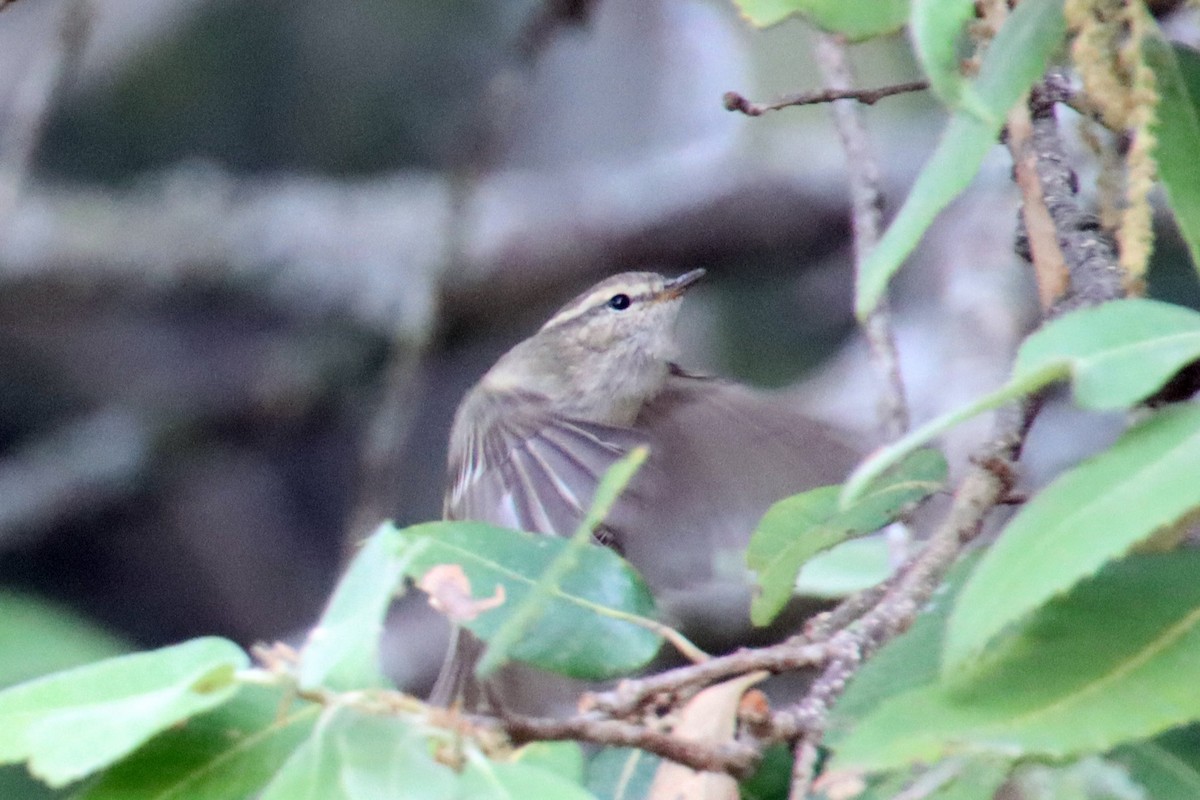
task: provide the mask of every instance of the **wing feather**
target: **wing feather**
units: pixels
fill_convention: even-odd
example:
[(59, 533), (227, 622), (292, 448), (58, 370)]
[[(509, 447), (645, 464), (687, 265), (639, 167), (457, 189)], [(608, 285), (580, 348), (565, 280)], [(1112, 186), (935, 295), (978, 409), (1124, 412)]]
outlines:
[[(446, 499), (445, 516), (449, 519), (474, 519), (528, 531), (566, 536), (572, 533), (590, 505), (598, 480), (613, 463), (644, 438), (630, 430), (552, 416), (533, 398), (522, 398), (522, 402), (487, 396), (469, 398), (471, 429), (452, 434), (451, 471), (454, 481)], [(460, 419), (455, 428), (466, 425)]]

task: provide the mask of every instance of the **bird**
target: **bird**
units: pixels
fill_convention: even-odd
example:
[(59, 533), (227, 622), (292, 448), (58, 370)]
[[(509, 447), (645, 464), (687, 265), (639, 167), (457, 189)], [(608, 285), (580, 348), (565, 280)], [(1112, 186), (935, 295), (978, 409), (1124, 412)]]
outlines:
[[(699, 268), (671, 279), (652, 272), (626, 272), (604, 279), (560, 308), (537, 332), (505, 353), (465, 395), (455, 414), (449, 438), (444, 519), (473, 520), (546, 535), (569, 536), (587, 511), (597, 484), (609, 466), (639, 444), (649, 446), (649, 456), (594, 537), (625, 556), (646, 579), (657, 598), (677, 621), (720, 623), (719, 615), (749, 604), (749, 587), (741, 555), (756, 522), (773, 502), (793, 493), (840, 480), (858, 460), (860, 451), (843, 433), (803, 416), (775, 396), (733, 382), (685, 370), (679, 365), (675, 323), (685, 294), (705, 275)], [(473, 666), (483, 645), (468, 632), (457, 631), (429, 700), (445, 706), (471, 693)]]

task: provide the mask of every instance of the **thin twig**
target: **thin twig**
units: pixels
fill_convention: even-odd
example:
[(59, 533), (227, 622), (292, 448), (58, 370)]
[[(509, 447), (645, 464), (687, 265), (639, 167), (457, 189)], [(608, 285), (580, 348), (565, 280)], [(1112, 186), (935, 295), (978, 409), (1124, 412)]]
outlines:
[(872, 105), (882, 99), (890, 96), (927, 90), (929, 86), (928, 81), (915, 81), (871, 89), (829, 88), (818, 91), (806, 92), (789, 95), (769, 103), (756, 103), (733, 91), (726, 92), (723, 96), (724, 107), (730, 111), (737, 111), (750, 116), (759, 116), (769, 111), (779, 110), (788, 107), (828, 103), (840, 100), (853, 100), (866, 105)]
[(761, 755), (757, 747), (739, 742), (714, 744), (684, 739), (634, 723), (581, 715), (563, 720), (507, 715), (499, 719), (488, 717), (474, 720), (483, 725), (499, 725), (516, 744), (537, 741), (572, 740), (612, 746), (635, 747), (695, 769), (728, 773), (736, 777), (745, 777), (758, 765)]
[(1081, 116), (1117, 135), (1125, 135), (1125, 131), (1106, 120), (1104, 115), (1090, 98), (1081, 90), (1076, 89), (1068, 84), (1065, 78), (1056, 78), (1061, 95), (1059, 103), (1068, 107)]
[(804, 626), (804, 634), (810, 641), (817, 642), (826, 641), (838, 632), (851, 624), (877, 605), (898, 577), (898, 572), (876, 585), (855, 593), (847, 597), (832, 609), (820, 613), (807, 620)]
[[(847, 172), (851, 194), (856, 276), (860, 275), (864, 263), (879, 241), (882, 224), (882, 196), (879, 188), (881, 180), (879, 167), (871, 147), (859, 109), (853, 103), (836, 102), (831, 109), (847, 160)], [(888, 439), (896, 439), (908, 429), (909, 417), (904, 386), (886, 302), (881, 302), (865, 321), (863, 326), (872, 365), (883, 386), (880, 411), (883, 427)], [(852, 92), (853, 76), (844, 42), (833, 34), (821, 34), (816, 45), (817, 63), (830, 92)]]
[(877, 605), (899, 576), (894, 576), (880, 584), (849, 596), (836, 607), (813, 618), (806, 624), (804, 635), (792, 637), (782, 643), (760, 648), (743, 648), (729, 654), (713, 657), (702, 663), (679, 667), (639, 678), (623, 680), (612, 690), (584, 694), (579, 706), (587, 711), (597, 711), (615, 718), (631, 717), (641, 712), (647, 704), (665, 698), (678, 699), (688, 697), (708, 685), (729, 677), (763, 669), (778, 674), (824, 663), (829, 657), (828, 640)]
[(664, 696), (675, 697), (685, 696), (688, 692), (731, 676), (762, 670), (777, 673), (789, 671), (822, 663), (829, 655), (824, 645), (797, 637), (782, 643), (764, 648), (744, 649), (697, 664), (681, 667), (635, 679), (623, 680), (611, 691), (586, 694), (580, 705), (586, 709), (599, 711), (616, 718), (628, 717), (637, 714), (648, 701)]
[(712, 656), (700, 648), (679, 630), (651, 618), (634, 615), (621, 615), (621, 619), (644, 628), (663, 638), (669, 644), (681, 655), (693, 664), (701, 664), (711, 660)]
[(679, 667), (639, 678), (622, 680), (615, 688), (602, 692), (586, 693), (579, 705), (586, 711), (596, 711), (615, 718), (626, 718), (639, 714), (647, 704), (660, 700), (686, 698), (708, 685), (729, 677), (763, 669), (777, 674), (826, 663), (830, 654), (828, 640), (876, 606), (897, 579), (898, 574), (875, 586), (849, 596), (836, 607), (813, 618), (805, 626), (805, 633), (774, 645), (754, 649), (743, 648), (729, 654), (713, 657), (702, 663)]

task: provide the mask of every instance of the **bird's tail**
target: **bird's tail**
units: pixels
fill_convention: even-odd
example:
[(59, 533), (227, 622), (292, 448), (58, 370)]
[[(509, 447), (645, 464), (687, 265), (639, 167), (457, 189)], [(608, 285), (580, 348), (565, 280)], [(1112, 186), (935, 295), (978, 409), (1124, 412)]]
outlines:
[(462, 628), (456, 628), (441, 668), (428, 699), (429, 704), (448, 708), (456, 705), (468, 710), (476, 710), (482, 702), (482, 689), (474, 674), (475, 668), (483, 652), (484, 643), (469, 631)]

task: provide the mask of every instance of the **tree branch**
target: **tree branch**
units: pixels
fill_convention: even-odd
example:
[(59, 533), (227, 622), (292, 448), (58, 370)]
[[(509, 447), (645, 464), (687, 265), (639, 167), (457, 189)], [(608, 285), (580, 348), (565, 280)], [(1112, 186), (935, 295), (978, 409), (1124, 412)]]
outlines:
[(703, 663), (680, 667), (640, 678), (623, 680), (611, 691), (584, 694), (580, 707), (589, 711), (593, 710), (614, 718), (626, 718), (640, 713), (647, 704), (660, 699), (668, 698), (674, 700), (691, 695), (703, 687), (731, 676), (762, 670), (774, 673), (785, 672), (822, 663), (828, 655), (825, 644), (810, 641), (802, 637), (795, 637), (776, 645), (754, 649), (744, 648), (728, 655), (715, 657)]
[[(860, 275), (864, 263), (879, 241), (882, 224), (882, 195), (880, 191), (880, 170), (870, 145), (861, 114), (855, 105), (847, 102), (834, 102), (832, 112), (846, 157), (852, 209), (856, 277)], [(862, 324), (871, 363), (882, 384), (880, 399), (880, 416), (887, 439), (898, 439), (909, 427), (909, 414), (887, 302), (883, 300)], [(853, 76), (844, 42), (830, 34), (820, 34), (816, 48), (817, 62), (829, 91), (852, 92)]]
[(1037, 167), (1037, 156), (1033, 143), (1033, 127), (1028, 104), (1017, 104), (1008, 114), (1006, 142), (1013, 160), (1015, 180), (1022, 194), (1021, 220), (1028, 239), (1030, 259), (1034, 267), (1041, 307), (1044, 313), (1067, 292), (1070, 282), (1069, 273), (1053, 220), (1047, 208)]
[(1118, 264), (1115, 243), (1100, 227), (1098, 218), (1082, 210), (1077, 200), (1078, 180), (1068, 161), (1055, 116), (1055, 105), (1066, 101), (1071, 94), (1063, 76), (1052, 73), (1032, 90), (1029, 103), (1031, 120), (1030, 142), (1033, 148), (1041, 191), (1070, 275), (1070, 286), (1066, 296), (1052, 311), (1057, 315), (1079, 307), (1096, 305), (1125, 295), (1124, 274)]
[[(1036, 403), (1026, 401), (1001, 419), (996, 435), (961, 484), (944, 522), (919, 554), (902, 569), (897, 580), (876, 606), (850, 627), (835, 634), (829, 642), (831, 658), (804, 698), (793, 706), (773, 715), (771, 722), (772, 738), (797, 742), (797, 767), (810, 749), (815, 747), (824, 731), (829, 712), (858, 668), (892, 638), (906, 631), (968, 543), (978, 535), (987, 514), (1006, 496), (1014, 481), (1016, 465), (1025, 434), (1035, 414)], [(810, 770), (807, 775), (794, 772), (791, 798), (805, 798), (815, 776)]]
[(806, 92), (789, 95), (769, 103), (756, 103), (733, 91), (726, 92), (723, 96), (723, 104), (727, 110), (740, 112), (749, 116), (760, 116), (769, 111), (780, 110), (787, 107), (828, 103), (840, 100), (853, 100), (866, 105), (872, 105), (882, 99), (890, 96), (927, 90), (929, 86), (928, 81), (916, 81), (869, 89), (829, 88), (818, 91)]
[(757, 747), (739, 742), (714, 744), (684, 739), (634, 723), (582, 715), (563, 720), (528, 717), (508, 714), (498, 718), (483, 718), (477, 721), (485, 726), (498, 724), (516, 744), (538, 741), (572, 740), (610, 746), (635, 747), (697, 770), (724, 772), (740, 778), (748, 777), (762, 757)]
[[(1010, 494), (1025, 436), (1040, 406), (1040, 396), (1033, 396), (999, 412), (994, 439), (972, 461), (974, 465), (961, 483), (947, 517), (921, 553), (904, 569), (876, 606), (849, 627), (835, 634), (828, 643), (833, 656), (805, 697), (791, 708), (773, 715), (773, 737), (798, 742), (797, 760), (806, 755), (806, 743), (818, 741), (829, 711), (858, 667), (885, 643), (906, 630), (965, 547), (980, 532), (986, 514)], [(1072, 278), (1071, 291), (1046, 310), (1047, 317), (1057, 316), (1072, 308), (1102, 303), (1124, 296), (1124, 286), (1113, 249), (1094, 236), (1075, 200), (1076, 189), (1054, 121), (1053, 106), (1060, 96), (1052, 76), (1031, 95), (1033, 164)], [(811, 784), (811, 773), (806, 781), (801, 774), (793, 777), (792, 797), (804, 797)]]
[[(944, 523), (923, 550), (908, 564), (878, 602), (854, 624), (833, 634), (827, 643), (815, 643), (799, 638), (772, 647), (740, 651), (731, 655), (622, 684), (609, 693), (586, 696), (586, 715), (559, 722), (518, 718), (522, 724), (512, 728), (512, 717), (501, 717), (502, 726), (523, 741), (548, 734), (553, 738), (582, 738), (590, 742), (632, 744), (639, 726), (628, 722), (612, 727), (598, 725), (597, 711), (614, 716), (633, 715), (651, 698), (679, 699), (683, 689), (760, 669), (779, 672), (824, 662), (823, 672), (800, 702), (770, 716), (766, 741), (789, 741), (797, 744), (797, 766), (793, 786), (807, 790), (813, 776), (804, 777), (801, 765), (812, 764), (830, 709), (856, 670), (885, 643), (908, 628), (964, 548), (979, 532), (986, 514), (1008, 494), (1016, 474), (1015, 462), (1037, 405), (1031, 402), (1022, 404), (1002, 422), (999, 433), (961, 485)], [(653, 736), (646, 740), (656, 753), (698, 769), (714, 769), (698, 765), (704, 758), (733, 774), (743, 765), (740, 746), (731, 752), (728, 745), (696, 754), (675, 739), (669, 747), (665, 741)], [(806, 796), (793, 790), (793, 798)]]

